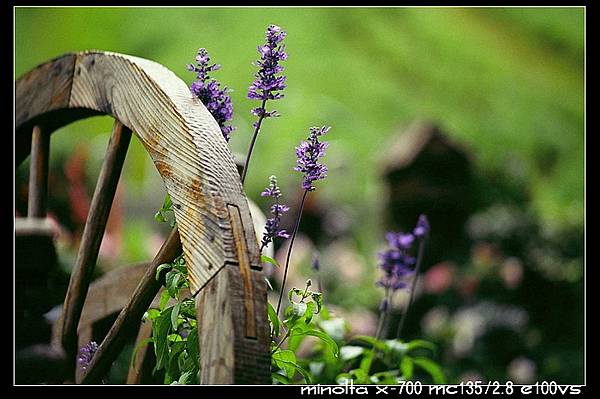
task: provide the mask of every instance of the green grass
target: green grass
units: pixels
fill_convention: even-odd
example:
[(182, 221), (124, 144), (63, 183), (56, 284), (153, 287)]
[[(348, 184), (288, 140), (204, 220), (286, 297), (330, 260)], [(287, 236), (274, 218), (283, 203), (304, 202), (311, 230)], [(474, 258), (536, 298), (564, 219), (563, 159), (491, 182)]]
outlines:
[[(15, 72), (18, 76), (43, 61), (67, 52), (88, 49), (110, 50), (148, 58), (164, 64), (188, 83), (193, 77), (184, 67), (194, 58), (197, 47), (206, 47), (215, 61), (224, 67), (214, 76), (232, 88), (238, 129), (231, 140), (232, 150), (244, 153), (250, 139), (252, 119), (249, 110), (257, 104), (244, 98), (255, 69), (256, 47), (263, 39), (265, 26), (274, 22), (288, 31), (287, 46), (290, 57), (285, 63), (289, 86), (284, 99), (272, 104), (283, 117), (265, 122), (247, 181), (247, 192), (255, 199), (271, 174), (278, 174), (285, 193), (293, 194), (299, 178), (293, 171), (294, 148), (313, 125), (332, 124), (327, 162), (331, 169), (328, 181), (319, 184), (318, 191), (328, 203), (355, 209), (358, 241), (375, 240), (381, 222), (372, 216), (380, 204), (380, 182), (377, 177), (377, 162), (388, 138), (417, 118), (437, 121), (448, 133), (471, 148), (482, 171), (500, 169), (526, 180), (532, 194), (532, 207), (548, 224), (583, 224), (584, 113), (584, 11), (580, 8), (527, 9), (467, 8), (272, 8), (17, 8), (16, 13), (16, 49)], [(136, 173), (127, 175), (128, 179), (141, 179), (150, 164), (139, 154), (127, 160), (136, 163)], [(90, 134), (106, 134), (105, 122), (98, 122), (101, 128), (90, 123)]]

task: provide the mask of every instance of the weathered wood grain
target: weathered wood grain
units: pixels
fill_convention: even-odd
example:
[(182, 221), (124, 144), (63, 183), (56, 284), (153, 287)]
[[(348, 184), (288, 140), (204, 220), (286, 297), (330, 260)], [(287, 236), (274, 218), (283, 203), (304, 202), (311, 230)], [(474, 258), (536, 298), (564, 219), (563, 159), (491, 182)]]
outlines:
[[(218, 273), (196, 297), (196, 309), (198, 322), (199, 340), (202, 353), (201, 358), (201, 383), (220, 384), (270, 384), (270, 345), (269, 326), (266, 312), (255, 312), (257, 331), (256, 338), (247, 336), (246, 323), (245, 300), (242, 277), (239, 268), (229, 265), (221, 269)], [(254, 305), (257, 310), (266, 300), (267, 291), (265, 282), (260, 272), (251, 269), (252, 284), (254, 288)]]
[(48, 183), (49, 149), (50, 134), (44, 131), (39, 125), (34, 125), (32, 134), (31, 156), (29, 182), (28, 205), (28, 211), (27, 216), (30, 218), (41, 218), (46, 216), (47, 201)]
[(131, 137), (131, 131), (117, 121), (114, 125), (112, 134), (91, 203), (90, 208), (75, 263), (72, 272), (64, 303), (63, 318), (63, 346), (68, 358), (73, 359), (73, 367), (75, 367), (75, 360), (78, 349), (77, 329), (90, 282), (92, 277), (106, 225)]
[[(264, 284), (260, 271), (259, 253), (248, 205), (232, 156), (216, 122), (200, 101), (191, 94), (186, 84), (161, 65), (148, 60), (120, 54), (91, 51), (66, 56), (41, 66), (17, 81), (16, 109), (29, 109), (19, 111), (16, 120), (16, 142), (31, 138), (27, 128), (38, 122), (49, 132), (71, 121), (97, 114), (110, 114), (134, 132), (150, 154), (172, 199), (184, 254), (188, 265), (192, 292), (197, 293), (214, 280), (216, 273), (230, 280), (227, 284), (231, 287), (230, 301), (238, 305), (228, 307), (229, 313), (218, 319), (231, 322), (236, 333), (236, 342), (230, 342), (236, 366), (229, 369), (231, 381), (256, 382), (251, 378), (255, 373), (263, 383), (265, 366), (249, 368), (243, 372), (240, 366), (249, 362), (241, 359), (252, 353), (254, 361), (262, 361), (269, 368), (268, 347), (261, 339), (268, 328), (266, 317), (266, 294), (262, 291)], [(43, 71), (56, 71), (61, 93), (69, 93), (67, 103), (64, 95), (57, 96), (54, 90), (35, 92), (36, 83), (51, 85)], [(257, 338), (246, 338), (247, 326), (252, 326), (252, 321), (244, 321), (250, 307), (243, 304), (251, 291), (254, 304), (254, 315)], [(239, 209), (241, 228), (233, 232), (228, 209), (231, 205)], [(253, 285), (241, 284), (240, 266), (250, 264)], [(16, 163), (20, 163), (28, 154), (29, 149), (23, 145), (16, 148)], [(222, 330), (220, 324), (211, 324), (211, 330)], [(214, 383), (209, 377), (202, 382)], [(32, 100), (37, 94), (43, 98)]]

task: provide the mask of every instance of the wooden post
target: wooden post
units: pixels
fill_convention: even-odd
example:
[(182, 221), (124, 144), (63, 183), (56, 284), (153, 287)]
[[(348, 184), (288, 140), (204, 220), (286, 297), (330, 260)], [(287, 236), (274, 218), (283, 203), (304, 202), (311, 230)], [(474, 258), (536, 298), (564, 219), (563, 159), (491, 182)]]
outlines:
[(49, 154), (49, 144), (50, 134), (44, 131), (39, 125), (34, 125), (31, 137), (31, 155), (29, 184), (28, 207), (28, 218), (42, 218), (46, 216), (47, 206), (48, 178)]

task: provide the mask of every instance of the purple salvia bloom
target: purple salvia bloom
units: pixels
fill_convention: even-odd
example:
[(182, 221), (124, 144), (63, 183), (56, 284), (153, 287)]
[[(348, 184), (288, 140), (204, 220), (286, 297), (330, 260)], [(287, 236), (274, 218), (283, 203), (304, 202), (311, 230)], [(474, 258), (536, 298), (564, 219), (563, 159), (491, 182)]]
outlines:
[(331, 127), (322, 127), (311, 127), (309, 136), (307, 140), (302, 142), (296, 149), (297, 162), (294, 170), (302, 172), (304, 175), (302, 186), (306, 191), (314, 191), (313, 181), (324, 179), (327, 175), (328, 169), (322, 164), (318, 162), (319, 158), (323, 157), (328, 146), (328, 142), (320, 142), (319, 137), (327, 133)]
[(386, 237), (389, 248), (379, 254), (380, 260), (380, 267), (384, 273), (383, 278), (378, 281), (376, 285), (395, 291), (406, 287), (405, 278), (414, 272), (413, 268), (417, 260), (408, 254), (416, 238), (411, 234), (403, 233), (387, 232)]
[(217, 122), (226, 141), (229, 141), (231, 132), (236, 128), (225, 124), (233, 118), (233, 107), (230, 96), (227, 94), (230, 90), (225, 86), (222, 90), (218, 81), (210, 78), (209, 73), (210, 72), (220, 69), (220, 64), (214, 64), (210, 65), (210, 58), (206, 49), (200, 48), (196, 57), (197, 67), (189, 63), (188, 70), (196, 73), (196, 79), (192, 84), (190, 88), (193, 94), (200, 99)]
[(282, 196), (280, 188), (278, 186), (276, 176), (271, 176), (269, 185), (261, 194), (261, 196), (268, 196), (274, 198), (275, 202), (271, 207), (271, 217), (267, 219), (261, 243), (260, 251), (276, 238), (283, 238), (287, 239), (290, 236), (287, 231), (279, 227), (282, 215), (288, 211), (289, 211), (289, 207), (283, 204), (279, 204), (278, 200)]
[(255, 108), (251, 111), (255, 116), (264, 117), (269, 117), (280, 116), (276, 111), (267, 112), (264, 107), (264, 103), (268, 100), (277, 100), (285, 96), (280, 92), (286, 87), (285, 83), (286, 79), (286, 75), (276, 76), (285, 69), (279, 63), (287, 59), (287, 53), (284, 51), (285, 47), (282, 43), (287, 33), (275, 25), (270, 25), (266, 31), (265, 44), (257, 47), (261, 59), (254, 64), (260, 69), (255, 75), (255, 79), (249, 87), (247, 97), (250, 99), (262, 100), (263, 106)]
[(417, 224), (414, 230), (413, 231), (414, 236), (418, 238), (422, 238), (427, 236), (429, 232), (430, 228), (429, 223), (427, 217), (423, 214), (421, 214), (418, 219)]
[(86, 370), (98, 349), (98, 344), (94, 341), (92, 341), (80, 349), (78, 357), (77, 362), (81, 370)]

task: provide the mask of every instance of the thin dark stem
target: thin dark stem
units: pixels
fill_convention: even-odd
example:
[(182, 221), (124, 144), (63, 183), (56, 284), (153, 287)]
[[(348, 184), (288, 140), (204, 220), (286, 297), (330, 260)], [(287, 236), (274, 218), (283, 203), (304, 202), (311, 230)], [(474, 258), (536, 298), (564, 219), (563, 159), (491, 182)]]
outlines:
[(426, 238), (424, 236), (420, 241), (419, 246), (414, 276), (412, 280), (408, 303), (400, 321), (397, 328), (396, 337), (399, 338), (403, 328), (409, 310), (413, 300), (416, 284), (418, 278), (425, 245)]
[(284, 272), (281, 289), (278, 300), (276, 311), (277, 315), (279, 315), (280, 308), (283, 294), (285, 291), (285, 287), (288, 271), (291, 254), (293, 247), (294, 241), (298, 231), (303, 209), (306, 197), (309, 191), (305, 190), (301, 201), (293, 232), (287, 254)]
[(386, 288), (385, 291), (384, 296), (384, 300), (387, 301), (388, 307), (388, 309), (385, 310), (380, 312), (379, 321), (378, 319), (378, 324), (375, 336), (378, 340), (382, 338), (381, 336), (383, 332), (385, 323), (389, 313), (389, 307), (391, 306), (391, 297), (389, 288)]
[(250, 145), (248, 150), (241, 177), (241, 182), (243, 186), (244, 184), (247, 173), (250, 160), (253, 150), (262, 122), (265, 117), (266, 113), (265, 105), (267, 100), (263, 99), (261, 106), (262, 112), (257, 122)]

